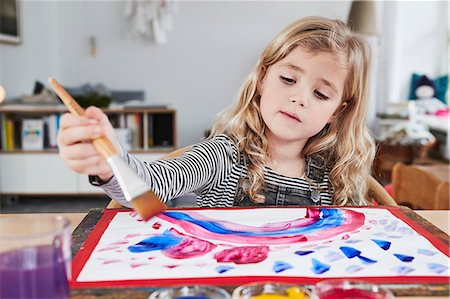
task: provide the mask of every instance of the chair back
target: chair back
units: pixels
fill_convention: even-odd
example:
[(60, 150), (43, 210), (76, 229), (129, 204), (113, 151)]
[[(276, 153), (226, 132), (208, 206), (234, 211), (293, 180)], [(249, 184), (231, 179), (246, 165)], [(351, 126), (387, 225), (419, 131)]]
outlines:
[(449, 191), (449, 164), (429, 165), (406, 165), (402, 163), (396, 163), (393, 168), (392, 175), (392, 191), (393, 197), (398, 203), (407, 205), (415, 209), (449, 209), (450, 196)]

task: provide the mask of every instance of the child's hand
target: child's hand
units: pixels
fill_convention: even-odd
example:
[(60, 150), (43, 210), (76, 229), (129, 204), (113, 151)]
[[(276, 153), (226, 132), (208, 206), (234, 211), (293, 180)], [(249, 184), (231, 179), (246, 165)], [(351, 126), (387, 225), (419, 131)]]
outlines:
[(113, 128), (106, 115), (99, 108), (91, 106), (85, 110), (85, 116), (78, 116), (68, 113), (64, 114), (61, 118), (57, 141), (58, 143), (60, 156), (69, 166), (75, 172), (92, 175), (97, 175), (104, 181), (109, 180), (113, 175), (112, 169), (104, 158), (96, 150), (90, 141), (95, 138), (105, 136), (112, 141), (113, 144), (116, 144)]

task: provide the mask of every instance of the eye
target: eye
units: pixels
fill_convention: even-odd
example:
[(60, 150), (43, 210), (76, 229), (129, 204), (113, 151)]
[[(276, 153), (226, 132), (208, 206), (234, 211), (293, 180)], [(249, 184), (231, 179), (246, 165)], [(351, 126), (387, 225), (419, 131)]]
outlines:
[(315, 90), (314, 93), (315, 96), (319, 99), (323, 100), (327, 100), (330, 98), (319, 91)]
[(292, 85), (290, 84), (295, 84), (296, 82), (296, 80), (286, 77), (282, 76), (280, 76), (281, 81), (282, 81), (287, 84)]

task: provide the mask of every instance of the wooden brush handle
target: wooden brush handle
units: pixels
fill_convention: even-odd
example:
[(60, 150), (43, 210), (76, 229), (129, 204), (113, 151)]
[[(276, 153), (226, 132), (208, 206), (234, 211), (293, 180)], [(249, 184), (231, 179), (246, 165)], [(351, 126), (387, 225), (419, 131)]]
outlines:
[[(80, 116), (84, 115), (85, 111), (65, 89), (53, 78), (49, 78), (48, 80), (51, 85), (55, 91), (70, 112), (75, 115)], [(107, 137), (103, 136), (103, 137), (96, 138), (91, 141), (94, 146), (99, 153), (106, 158), (118, 154), (116, 147), (113, 144)]]

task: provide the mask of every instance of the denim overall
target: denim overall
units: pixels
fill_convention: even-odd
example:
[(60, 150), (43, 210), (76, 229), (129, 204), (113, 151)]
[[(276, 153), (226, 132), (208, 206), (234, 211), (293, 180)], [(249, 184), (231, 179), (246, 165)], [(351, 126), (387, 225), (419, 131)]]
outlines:
[[(306, 190), (279, 185), (265, 182), (262, 193), (265, 197), (265, 203), (255, 203), (250, 198), (243, 190), (241, 183), (244, 179), (241, 171), (241, 177), (234, 202), (234, 207), (257, 206), (302, 206), (321, 205), (321, 197), (319, 188), (315, 182), (322, 182), (325, 174), (325, 164), (323, 159), (319, 157), (307, 157), (306, 159), (307, 165), (304, 177), (309, 184), (309, 190)], [(246, 162), (241, 153), (241, 165), (246, 168)]]

